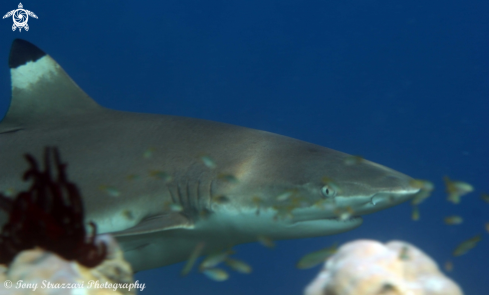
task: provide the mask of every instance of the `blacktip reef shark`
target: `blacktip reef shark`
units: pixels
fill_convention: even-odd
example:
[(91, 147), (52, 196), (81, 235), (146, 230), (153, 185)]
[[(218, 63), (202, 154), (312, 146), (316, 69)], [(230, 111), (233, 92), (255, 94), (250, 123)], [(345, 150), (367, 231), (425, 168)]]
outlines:
[[(205, 254), (238, 244), (256, 241), (258, 236), (265, 236), (271, 239), (288, 239), (330, 235), (354, 229), (362, 223), (361, 215), (379, 211), (410, 199), (419, 189), (412, 185), (412, 178), (381, 165), (365, 160), (351, 162), (352, 156), (338, 151), (269, 132), (204, 120), (183, 117), (125, 112), (105, 108), (99, 105), (82, 90), (49, 55), (27, 41), (16, 39), (12, 45), (9, 59), (12, 87), (11, 103), (6, 115), (0, 123), (0, 191), (7, 192), (26, 190), (29, 184), (21, 181), (21, 176), (28, 166), (22, 155), (28, 153), (40, 158), (45, 146), (57, 146), (64, 161), (68, 163), (68, 177), (78, 185), (84, 198), (86, 221), (95, 221), (100, 233), (114, 233), (125, 252), (125, 256), (136, 272), (186, 260), (198, 244), (205, 243)], [(349, 213), (342, 216), (342, 210)]]

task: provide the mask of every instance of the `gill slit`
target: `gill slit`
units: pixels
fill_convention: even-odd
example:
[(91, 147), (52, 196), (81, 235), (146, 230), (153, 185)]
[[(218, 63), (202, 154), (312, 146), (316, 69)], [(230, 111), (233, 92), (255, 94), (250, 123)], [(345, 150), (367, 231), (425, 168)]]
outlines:
[(177, 202), (177, 198), (173, 192), (172, 187), (171, 189), (171, 185), (167, 184), (166, 186), (171, 198), (172, 203), (176, 204)]
[(192, 199), (193, 199), (190, 194), (190, 184), (188, 178), (186, 181), (186, 196), (187, 202), (189, 209), (192, 209), (193, 205), (192, 203)]
[(177, 187), (178, 203), (179, 204), (184, 208), (186, 208), (186, 204), (184, 202), (182, 191), (180, 184), (181, 183), (177, 183), (176, 185)]

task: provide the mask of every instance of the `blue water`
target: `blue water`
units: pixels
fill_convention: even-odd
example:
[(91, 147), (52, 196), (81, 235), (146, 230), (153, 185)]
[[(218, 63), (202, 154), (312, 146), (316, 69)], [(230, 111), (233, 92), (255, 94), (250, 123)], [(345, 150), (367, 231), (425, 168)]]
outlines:
[[(484, 229), (484, 223), (489, 221), (489, 206), (480, 199), (481, 192), (489, 193), (489, 2), (481, 0), (465, 1), (350, 1), (252, 1), (172, 1), (119, 1), (25, 1), (23, 7), (39, 15), (39, 19), (29, 18), (30, 31), (12, 32), (10, 18), (0, 22), (0, 88), (0, 117), (7, 111), (10, 94), (10, 82), (7, 61), (10, 44), (14, 38), (26, 38), (54, 57), (83, 89), (103, 106), (121, 110), (170, 114), (215, 120), (278, 133), (364, 157), (415, 177), (433, 181), (437, 187), (431, 198), (421, 205), (421, 220), (411, 221), (411, 206), (405, 204), (366, 217), (362, 227), (344, 234), (319, 238), (279, 242), (274, 251), (253, 243), (236, 247), (238, 257), (250, 263), (255, 271), (250, 275), (232, 274), (227, 282), (216, 283), (195, 272), (184, 278), (178, 276), (183, 264), (137, 273), (136, 278), (148, 287), (140, 294), (255, 294), (301, 294), (303, 288), (318, 273), (319, 267), (304, 272), (294, 268), (295, 262), (306, 253), (333, 244), (363, 238), (385, 241), (399, 239), (414, 243), (442, 265), (450, 258), (455, 268), (448, 275), (460, 284), (466, 294), (486, 294), (488, 290), (489, 235)], [(477, 190), (455, 205), (447, 202), (442, 179), (444, 175), (472, 183)], [(484, 237), (477, 247), (464, 256), (451, 259), (451, 253), (459, 243), (479, 233)], [(458, 214), (466, 218), (461, 226), (448, 226), (442, 222), (443, 216)], [(0, 8), (4, 13), (17, 8), (17, 1), (1, 1)]]

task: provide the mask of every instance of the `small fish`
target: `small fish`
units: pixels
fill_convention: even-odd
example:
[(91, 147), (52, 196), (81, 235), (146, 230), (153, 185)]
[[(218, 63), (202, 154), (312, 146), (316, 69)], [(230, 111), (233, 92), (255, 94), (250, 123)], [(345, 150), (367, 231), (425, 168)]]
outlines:
[(448, 261), (445, 262), (444, 267), (447, 272), (451, 272), (453, 269), (453, 264), (452, 262), (448, 260)]
[(288, 200), (292, 195), (296, 193), (296, 191), (294, 190), (287, 190), (276, 197), (276, 200), (281, 202), (284, 201)]
[(104, 185), (100, 185), (102, 186), (99, 186), (99, 189), (105, 192), (110, 196), (113, 197), (118, 197), (120, 196), (120, 192), (116, 189), (113, 187), (108, 186)]
[(239, 182), (237, 178), (234, 176), (235, 175), (222, 173), (218, 175), (218, 178), (233, 184), (237, 184)]
[(243, 261), (227, 257), (225, 260), (226, 265), (227, 265), (232, 269), (236, 271), (241, 273), (248, 274), (252, 272), (252, 270), (251, 266), (244, 262)]
[(153, 170), (149, 172), (150, 176), (153, 177), (164, 180), (165, 182), (169, 182), (173, 180), (173, 178), (169, 173), (162, 171), (157, 170)]
[(172, 212), (182, 212), (184, 209), (182, 205), (175, 203), (174, 203), (170, 201), (166, 201), (164, 204), (163, 208)]
[(200, 270), (206, 269), (208, 268), (212, 268), (216, 266), (225, 260), (232, 253), (230, 250), (226, 250), (226, 251), (214, 253), (206, 256), (206, 257), (202, 262), (200, 265)]
[(336, 209), (336, 204), (334, 200), (329, 198), (327, 199), (322, 199), (317, 201), (313, 204), (314, 206), (324, 210), (328, 210), (333, 211)]
[(296, 266), (297, 268), (302, 269), (306, 269), (311, 268), (326, 261), (326, 259), (335, 254), (337, 250), (337, 246), (333, 244), (333, 246), (316, 251), (308, 254), (301, 258), (298, 262)]
[(154, 148), (152, 147), (148, 148), (143, 154), (143, 158), (148, 159), (152, 157), (153, 156)]
[(229, 202), (230, 200), (229, 198), (223, 195), (220, 195), (212, 197), (212, 201), (219, 204), (225, 204)]
[(356, 155), (351, 155), (346, 158), (345, 157), (344, 163), (349, 166), (359, 164), (363, 162), (364, 160), (364, 158), (360, 156)]
[(315, 202), (306, 197), (301, 195), (297, 195), (295, 191), (294, 194), (290, 199), (290, 205), (294, 206), (296, 208), (300, 208), (309, 207), (315, 204)]
[(133, 220), (135, 217), (133, 213), (131, 212), (133, 211), (128, 210), (124, 210), (123, 212), (122, 210), (122, 215), (126, 218), (130, 220)]
[(202, 271), (207, 277), (215, 281), (219, 281), (218, 282), (227, 280), (229, 278), (229, 274), (225, 271), (221, 269), (217, 268), (207, 268)]
[(452, 202), (452, 203), (456, 204), (460, 203), (460, 197), (464, 195), (473, 191), (474, 190), (473, 186), (465, 182), (460, 181), (456, 181), (450, 180), (450, 178), (446, 176), (445, 175), (444, 179), (446, 187), (446, 191), (448, 194), (448, 201)]
[(419, 192), (414, 195), (412, 200), (411, 203), (411, 204), (415, 206), (420, 204), (423, 202), (431, 195), (432, 191), (424, 190), (420, 190)]
[(194, 249), (191, 254), (187, 262), (181, 272), (181, 273), (182, 276), (186, 276), (191, 270), (196, 261), (201, 254), (205, 246), (205, 243), (203, 242), (199, 242)]
[(293, 218), (293, 216), (292, 212), (296, 207), (293, 205), (289, 205), (291, 204), (287, 205), (273, 206), (273, 209), (277, 210), (277, 211), (273, 218), (275, 220), (291, 218)]
[(484, 202), (489, 203), (489, 194), (483, 193), (481, 194), (481, 198)]
[(338, 220), (344, 221), (350, 219), (352, 216), (354, 212), (354, 211), (351, 207), (347, 206), (349, 207), (337, 208), (335, 211), (335, 215), (340, 219)]
[(274, 248), (275, 246), (275, 244), (272, 239), (268, 238), (270, 237), (260, 235), (260, 236), (257, 237), (257, 241), (262, 245), (268, 248)]
[(130, 181), (139, 179), (139, 176), (134, 174), (131, 174), (127, 176), (126, 179)]
[(409, 251), (409, 247), (407, 246), (403, 246), (400, 251), (398, 259), (399, 258), (401, 260), (406, 261), (410, 260)]
[(183, 207), (179, 204), (177, 204), (173, 203), (169, 205), (170, 211), (175, 212), (181, 212), (183, 211)]
[(200, 157), (200, 158), (206, 167), (213, 169), (217, 167), (217, 166), (213, 159), (210, 157), (206, 155), (204, 155)]
[(426, 180), (418, 179), (414, 179), (410, 181), (410, 185), (416, 188), (418, 188), (424, 190), (430, 190), (430, 191), (434, 190), (434, 184), (431, 182)]
[(462, 223), (463, 222), (463, 218), (459, 216), (453, 215), (455, 216), (448, 216), (444, 218), (444, 223), (448, 225), (457, 225)]
[(411, 204), (414, 205), (418, 205), (422, 203), (423, 201), (429, 197), (434, 189), (434, 185), (432, 182), (424, 180), (419, 179), (415, 179), (410, 182), (411, 185), (416, 188), (419, 188), (420, 190), (419, 192), (415, 194), (412, 200)]
[(466, 253), (471, 249), (475, 247), (481, 239), (481, 235), (477, 235), (472, 238), (465, 241), (458, 245), (452, 254), (454, 256), (458, 256), (462, 255)]
[(411, 217), (413, 221), (418, 221), (420, 218), (420, 214), (419, 210), (417, 206), (413, 206), (413, 208), (412, 212)]

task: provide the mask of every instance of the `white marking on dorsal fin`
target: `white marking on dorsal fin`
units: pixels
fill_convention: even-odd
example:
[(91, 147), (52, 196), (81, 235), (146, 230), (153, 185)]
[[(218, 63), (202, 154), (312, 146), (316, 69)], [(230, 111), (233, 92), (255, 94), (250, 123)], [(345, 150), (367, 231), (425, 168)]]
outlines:
[(9, 61), (9, 65), (11, 69), (12, 95), (10, 106), (5, 118), (0, 123), (0, 133), (27, 128), (38, 124), (42, 122), (63, 120), (70, 116), (81, 115), (103, 109), (80, 88), (51, 57), (34, 45), (21, 39), (16, 39), (12, 44)]

